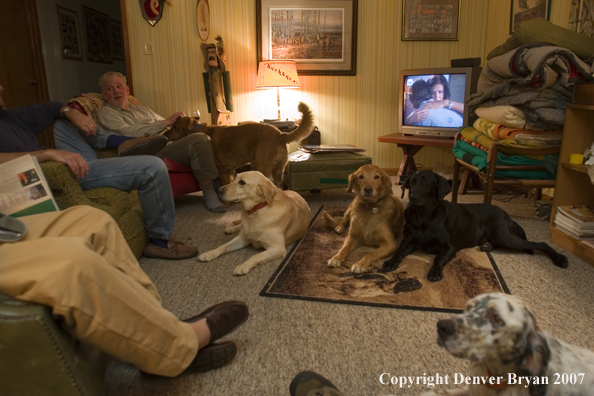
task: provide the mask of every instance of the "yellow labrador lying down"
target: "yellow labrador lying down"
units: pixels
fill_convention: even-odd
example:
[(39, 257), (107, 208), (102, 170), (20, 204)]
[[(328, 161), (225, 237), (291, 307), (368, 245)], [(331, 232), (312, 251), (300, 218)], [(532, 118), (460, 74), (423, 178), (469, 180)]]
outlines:
[(293, 191), (284, 191), (276, 186), (259, 171), (249, 171), (238, 174), (233, 182), (219, 189), (223, 200), (228, 201), (240, 202), (244, 208), (240, 224), (228, 227), (224, 232), (228, 234), (239, 232), (237, 236), (230, 241), (213, 250), (200, 255), (197, 260), (204, 261), (210, 261), (226, 253), (241, 249), (251, 244), (256, 248), (264, 248), (264, 251), (253, 256), (234, 270), (234, 275), (244, 275), (257, 266), (282, 257), (286, 256), (286, 245), (294, 242), (303, 237), (308, 229), (311, 215), (309, 207), (305, 200), (297, 193)]

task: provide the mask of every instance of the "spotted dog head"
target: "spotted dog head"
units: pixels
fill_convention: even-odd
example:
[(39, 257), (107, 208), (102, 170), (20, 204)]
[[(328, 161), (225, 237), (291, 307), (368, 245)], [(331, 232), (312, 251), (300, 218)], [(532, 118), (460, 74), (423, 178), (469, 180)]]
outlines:
[(392, 193), (392, 183), (389, 175), (382, 169), (374, 165), (365, 165), (361, 167), (354, 173), (349, 176), (349, 184), (347, 192), (354, 192), (361, 201), (367, 203), (372, 204), (376, 203), (383, 198)]
[(518, 374), (533, 375), (538, 375), (544, 372), (550, 356), (549, 350), (544, 335), (537, 327), (533, 313), (521, 300), (513, 296), (499, 293), (491, 293), (478, 296), (468, 301), (465, 312), (450, 319), (438, 321), (438, 344), (446, 349), (454, 356), (476, 362), (482, 362), (492, 369), (511, 369)]

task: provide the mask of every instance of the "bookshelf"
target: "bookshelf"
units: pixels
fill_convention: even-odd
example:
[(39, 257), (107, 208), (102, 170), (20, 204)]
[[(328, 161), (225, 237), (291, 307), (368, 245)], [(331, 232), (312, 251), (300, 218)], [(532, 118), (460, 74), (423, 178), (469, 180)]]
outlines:
[(556, 181), (550, 227), (552, 231), (551, 242), (594, 266), (594, 248), (585, 244), (581, 241), (572, 237), (557, 229), (554, 225), (554, 220), (556, 213), (556, 207), (562, 205), (577, 205), (581, 204), (594, 205), (594, 188), (587, 173), (588, 167), (584, 165), (569, 164), (569, 155), (573, 153), (582, 153), (594, 143), (594, 103), (592, 104), (571, 104), (567, 106), (560, 157), (559, 167)]

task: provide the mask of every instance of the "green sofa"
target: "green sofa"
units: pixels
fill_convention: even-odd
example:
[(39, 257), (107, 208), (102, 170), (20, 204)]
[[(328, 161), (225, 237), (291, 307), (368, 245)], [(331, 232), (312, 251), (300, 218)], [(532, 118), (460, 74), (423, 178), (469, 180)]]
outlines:
[[(78, 205), (88, 205), (103, 210), (111, 215), (116, 221), (133, 253), (139, 258), (148, 242), (148, 238), (142, 210), (137, 195), (137, 191), (124, 191), (107, 187), (83, 191), (74, 175), (66, 164), (51, 161), (41, 163), (43, 172), (49, 184), (55, 199), (60, 209), (66, 208)], [(98, 156), (103, 158), (116, 155), (115, 150), (98, 150)]]
[(51, 314), (49, 307), (39, 304), (24, 302), (9, 297), (0, 293), (0, 368), (0, 395), (23, 395), (98, 396), (104, 394), (103, 380), (106, 366), (107, 356), (92, 346), (80, 342), (66, 332)]

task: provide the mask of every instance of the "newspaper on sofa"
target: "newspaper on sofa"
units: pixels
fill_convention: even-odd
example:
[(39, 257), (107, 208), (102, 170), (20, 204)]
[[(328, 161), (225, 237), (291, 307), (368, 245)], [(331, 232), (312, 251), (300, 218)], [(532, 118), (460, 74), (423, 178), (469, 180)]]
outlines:
[(0, 213), (6, 215), (13, 217), (17, 217), (59, 210), (58, 206), (54, 199), (46, 179), (36, 158), (31, 155), (26, 155), (1, 164), (0, 165)]

